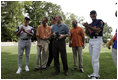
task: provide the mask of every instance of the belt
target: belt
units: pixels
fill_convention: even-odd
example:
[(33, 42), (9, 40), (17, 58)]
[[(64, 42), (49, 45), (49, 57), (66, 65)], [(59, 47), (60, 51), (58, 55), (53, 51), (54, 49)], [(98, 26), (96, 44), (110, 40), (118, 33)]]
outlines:
[(90, 39), (97, 39), (99, 37), (103, 37), (101, 36), (92, 36), (94, 37), (90, 37)]
[(21, 40), (30, 40), (27, 38), (21, 38)]

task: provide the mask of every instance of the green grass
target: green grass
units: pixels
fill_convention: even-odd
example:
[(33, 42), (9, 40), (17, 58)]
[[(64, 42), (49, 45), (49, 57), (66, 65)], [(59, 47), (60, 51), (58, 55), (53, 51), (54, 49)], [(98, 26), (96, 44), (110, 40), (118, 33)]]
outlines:
[[(33, 69), (35, 68), (36, 58), (36, 46), (32, 46), (31, 48), (30, 61), (29, 66), (30, 70), (29, 72), (25, 72), (24, 70), (25, 64), (25, 53), (23, 56), (23, 62), (22, 66), (23, 70), (21, 74), (19, 75), (16, 74), (17, 66), (18, 49), (19, 48), (15, 46), (5, 47), (2, 46), (1, 49), (1, 78), (4, 79), (41, 79), (39, 78), (44, 79), (88, 79), (87, 75), (92, 73), (93, 72), (92, 69), (90, 58), (87, 46), (83, 51), (83, 64), (85, 72), (83, 73), (79, 72), (79, 70), (75, 71), (71, 71), (71, 69), (73, 66), (73, 56), (71, 48), (70, 49), (67, 45), (67, 53), (69, 70), (69, 74), (68, 76), (64, 76), (63, 71), (61, 58), (60, 61), (61, 73), (58, 75), (53, 75), (54, 71), (55, 71), (53, 67), (54, 64), (52, 63), (49, 69), (42, 72), (44, 73), (39, 72), (41, 71), (34, 72)], [(99, 78), (104, 79), (116, 79), (117, 77), (117, 69), (116, 69), (112, 59), (111, 52), (111, 50), (109, 50), (106, 48), (102, 48), (100, 56), (100, 72), (99, 72), (101, 77)]]

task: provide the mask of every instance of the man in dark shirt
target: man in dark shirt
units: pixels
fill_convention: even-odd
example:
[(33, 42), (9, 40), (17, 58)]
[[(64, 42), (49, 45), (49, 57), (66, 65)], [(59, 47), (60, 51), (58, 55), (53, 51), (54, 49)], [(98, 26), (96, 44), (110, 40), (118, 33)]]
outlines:
[(99, 78), (99, 56), (102, 44), (102, 38), (103, 34), (104, 22), (100, 19), (98, 19), (96, 18), (97, 14), (95, 10), (93, 10), (90, 12), (90, 16), (92, 20), (92, 23), (91, 24), (85, 23), (83, 23), (83, 27), (84, 25), (86, 29), (86, 32), (90, 38), (89, 43), (89, 51), (91, 59), (93, 69), (93, 73), (90, 75), (87, 76), (93, 78), (91, 79), (95, 79)]

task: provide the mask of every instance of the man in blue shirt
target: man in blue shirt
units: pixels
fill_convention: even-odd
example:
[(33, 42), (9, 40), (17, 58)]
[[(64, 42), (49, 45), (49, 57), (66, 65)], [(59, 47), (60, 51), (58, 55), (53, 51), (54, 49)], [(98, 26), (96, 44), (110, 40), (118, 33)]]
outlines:
[(85, 23), (83, 23), (83, 27), (84, 25), (86, 29), (86, 32), (90, 38), (89, 43), (89, 51), (91, 59), (93, 69), (93, 73), (90, 75), (87, 76), (90, 77), (93, 79), (97, 79), (99, 76), (99, 56), (102, 44), (102, 40), (103, 32), (104, 22), (100, 19), (98, 19), (96, 18), (97, 14), (95, 10), (93, 10), (90, 12), (90, 16), (92, 20), (92, 23), (91, 24)]
[(60, 72), (59, 55), (60, 52), (61, 56), (61, 57), (63, 65), (64, 74), (67, 76), (68, 74), (68, 68), (67, 59), (66, 48), (66, 44), (65, 40), (68, 35), (69, 35), (69, 31), (68, 27), (64, 24), (62, 22), (62, 17), (60, 15), (56, 15), (56, 17), (55, 17), (57, 22), (58, 23), (54, 25), (52, 29), (52, 34), (54, 37), (53, 45), (54, 49), (54, 63), (56, 71), (55, 75), (56, 73), (58, 75)]

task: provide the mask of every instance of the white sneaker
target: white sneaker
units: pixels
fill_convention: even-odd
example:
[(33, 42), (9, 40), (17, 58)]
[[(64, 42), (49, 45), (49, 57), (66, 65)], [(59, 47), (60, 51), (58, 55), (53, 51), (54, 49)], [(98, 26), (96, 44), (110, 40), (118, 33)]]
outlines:
[(16, 74), (20, 74), (22, 70), (21, 67), (19, 67), (16, 73)]
[(25, 66), (25, 71), (29, 71), (29, 67), (27, 66)]

